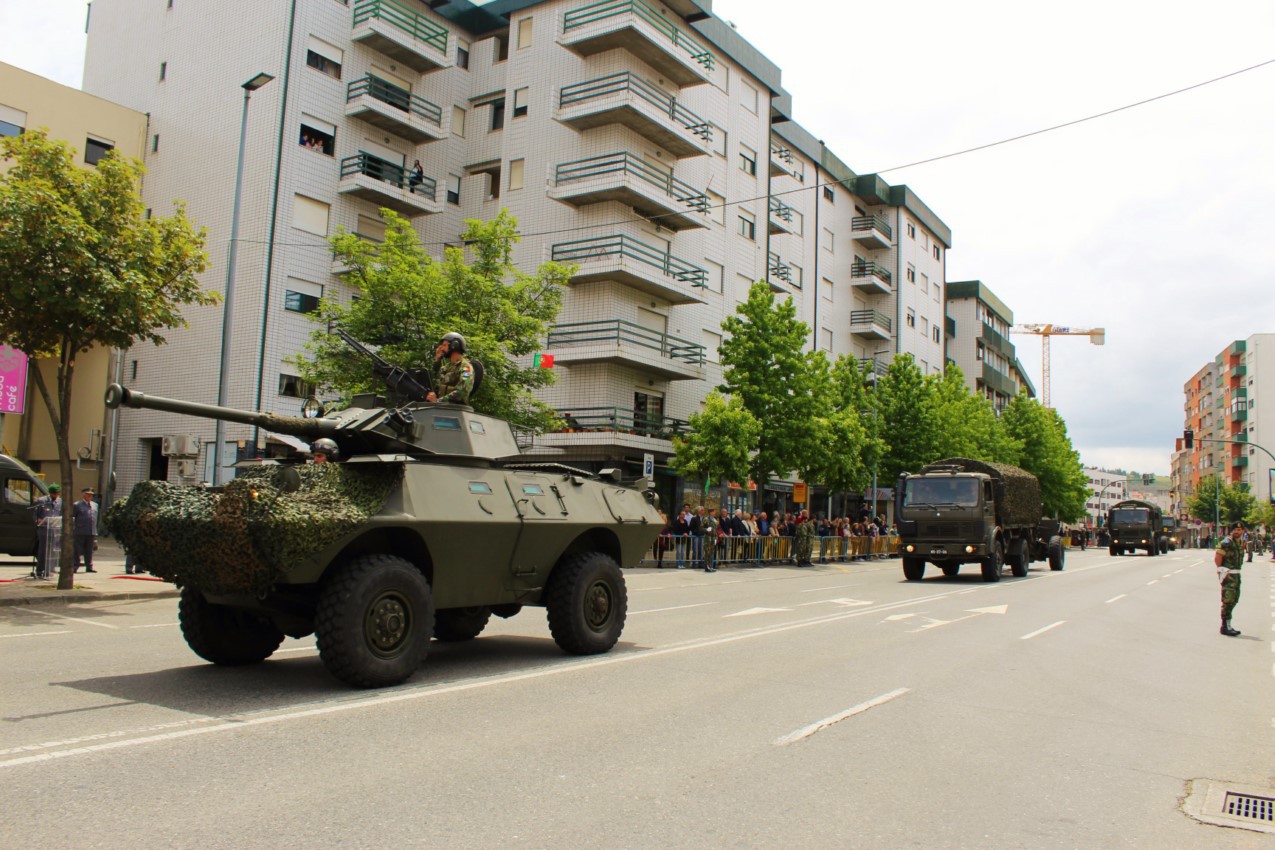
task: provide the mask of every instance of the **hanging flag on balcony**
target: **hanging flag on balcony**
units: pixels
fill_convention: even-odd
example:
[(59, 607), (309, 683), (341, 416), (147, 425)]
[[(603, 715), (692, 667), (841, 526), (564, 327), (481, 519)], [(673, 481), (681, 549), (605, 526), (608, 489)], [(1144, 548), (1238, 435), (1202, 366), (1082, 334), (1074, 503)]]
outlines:
[(554, 354), (550, 353), (539, 353), (534, 356), (534, 366), (540, 368), (552, 369), (554, 366)]

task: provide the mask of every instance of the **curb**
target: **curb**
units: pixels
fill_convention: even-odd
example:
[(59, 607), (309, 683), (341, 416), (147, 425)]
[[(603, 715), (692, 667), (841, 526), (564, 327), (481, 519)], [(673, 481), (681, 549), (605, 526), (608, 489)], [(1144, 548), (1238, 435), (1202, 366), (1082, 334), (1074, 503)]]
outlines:
[(60, 606), (86, 602), (142, 600), (176, 598), (180, 596), (180, 590), (164, 590), (152, 592), (53, 591), (49, 596), (14, 596), (0, 598), (0, 608), (14, 606)]

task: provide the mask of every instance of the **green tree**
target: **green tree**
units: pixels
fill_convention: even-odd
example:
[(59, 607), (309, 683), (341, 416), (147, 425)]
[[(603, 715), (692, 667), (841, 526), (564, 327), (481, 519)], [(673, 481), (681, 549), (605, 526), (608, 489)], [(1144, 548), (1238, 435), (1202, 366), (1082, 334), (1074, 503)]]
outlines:
[(516, 222), (506, 211), (487, 223), (469, 219), (463, 237), (465, 247), (447, 247), (440, 261), (426, 253), (410, 223), (388, 209), (381, 212), (386, 222), (385, 240), (376, 246), (351, 233), (341, 232), (331, 240), (334, 252), (349, 268), (346, 281), (359, 290), (359, 298), (346, 303), (326, 298), (311, 318), (324, 327), (313, 333), (305, 355), (294, 360), (305, 379), (344, 396), (384, 389), (365, 363), (327, 330), (336, 323), (357, 339), (381, 346), (380, 356), (406, 368), (431, 368), (434, 363), (434, 348), (442, 335), (453, 330), (465, 336), (468, 355), (482, 360), (486, 377), (470, 403), (475, 409), (510, 421), (516, 427), (541, 432), (554, 426), (559, 419), (553, 409), (533, 398), (532, 392), (553, 382), (552, 372), (529, 363), (529, 356), (540, 349), (561, 306), (562, 290), (575, 269), (558, 263), (543, 263), (534, 275), (521, 272), (512, 264), (512, 247), (517, 243)]
[(1085, 503), (1091, 492), (1077, 452), (1073, 448), (1064, 422), (1055, 410), (1045, 407), (1024, 392), (1013, 398), (1001, 416), (1007, 434), (1023, 447), (1019, 465), (1039, 478), (1044, 514), (1068, 522), (1077, 522), (1085, 514)]
[(1211, 524), (1215, 522), (1215, 518), (1219, 519), (1224, 528), (1238, 522), (1250, 522), (1254, 519), (1260, 517), (1259, 506), (1256, 499), (1248, 490), (1246, 486), (1226, 484), (1217, 475), (1209, 475), (1201, 479), (1195, 493), (1187, 502), (1187, 509), (1191, 516)]
[(703, 409), (689, 416), (690, 432), (684, 437), (675, 436), (673, 440), (675, 452), (672, 465), (683, 477), (704, 479), (706, 489), (713, 481), (724, 487), (727, 481), (744, 481), (749, 473), (751, 450), (761, 435), (762, 425), (743, 406), (739, 398), (727, 399), (714, 390), (706, 397)]
[(1216, 518), (1221, 516), (1220, 507), (1221, 503), (1220, 492), (1224, 488), (1218, 476), (1214, 475), (1208, 475), (1201, 478), (1192, 496), (1187, 500), (1186, 507), (1189, 514), (1196, 519), (1212, 524)]
[(773, 293), (764, 281), (757, 281), (750, 289), (748, 298), (722, 324), (725, 338), (721, 346), (723, 383), (718, 390), (740, 400), (742, 405), (763, 427), (750, 463), (750, 476), (761, 489), (771, 478), (785, 475), (803, 465), (811, 440), (810, 412), (816, 404), (811, 397), (809, 360), (803, 352), (809, 333), (808, 326), (796, 318), (796, 310), (791, 298), (777, 303)]
[(910, 353), (896, 356), (888, 368), (886, 374), (876, 382), (874, 394), (875, 406), (880, 418), (880, 433), (886, 443), (878, 470), (878, 480), (892, 482), (904, 471), (915, 472), (924, 465), (940, 457), (937, 453), (937, 426), (930, 398), (933, 392)]
[[(13, 165), (0, 179), (0, 339), (34, 358), (50, 358), (56, 365), (56, 384), (50, 388), (40, 367), (29, 370), (56, 432), (61, 481), (71, 481), (69, 437), (75, 357), (96, 346), (126, 349), (140, 343), (164, 344), (164, 330), (188, 326), (179, 309), (188, 304), (215, 304), (220, 296), (201, 290), (197, 276), (205, 270), (204, 232), (189, 221), (180, 203), (171, 217), (148, 217), (138, 193), (142, 164), (110, 153), (93, 168), (76, 167), (72, 149), (39, 131), (0, 139), (0, 156)], [(62, 547), (58, 589), (72, 589), (72, 548)], [(64, 502), (64, 527), (70, 528), (72, 498)]]
[(831, 366), (829, 394), (832, 402), (828, 405), (824, 442), (828, 452), (817, 477), (834, 493), (865, 492), (883, 453), (884, 442), (876, 433), (877, 417), (873, 406), (874, 400), (865, 388), (865, 379), (856, 358), (842, 355)]
[(956, 364), (949, 364), (941, 376), (927, 376), (931, 391), (928, 398), (934, 425), (935, 446), (933, 452), (935, 458), (962, 457), (1017, 465), (1023, 448), (1008, 435), (990, 403), (985, 399), (972, 393), (966, 384), (963, 373)]

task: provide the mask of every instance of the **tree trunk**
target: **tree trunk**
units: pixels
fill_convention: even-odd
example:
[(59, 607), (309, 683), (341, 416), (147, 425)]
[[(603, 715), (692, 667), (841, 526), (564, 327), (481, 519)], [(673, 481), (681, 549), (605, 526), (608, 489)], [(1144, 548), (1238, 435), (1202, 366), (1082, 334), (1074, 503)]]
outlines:
[(60, 354), (57, 373), (56, 398), (51, 394), (38, 365), (32, 370), (38, 388), (47, 408), (55, 432), (59, 464), (59, 472), (63, 489), (62, 506), (62, 538), (58, 567), (58, 590), (71, 590), (74, 586), (73, 551), (73, 510), (74, 500), (72, 470), (69, 448), (69, 438), (71, 403), (71, 389), (75, 363), (73, 346), (64, 339)]

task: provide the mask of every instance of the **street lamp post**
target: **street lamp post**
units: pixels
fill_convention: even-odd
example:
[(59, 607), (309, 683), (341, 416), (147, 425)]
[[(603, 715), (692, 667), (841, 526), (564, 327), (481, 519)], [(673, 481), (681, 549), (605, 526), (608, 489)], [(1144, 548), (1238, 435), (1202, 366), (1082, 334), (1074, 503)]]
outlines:
[[(221, 341), (218, 392), (218, 406), (228, 406), (230, 359), (232, 344), (233, 314), (237, 252), (249, 101), (252, 93), (273, 80), (273, 75), (262, 72), (242, 84), (244, 95), (238, 152), (224, 302)], [(213, 465), (212, 482), (214, 486), (221, 485), (224, 465), (222, 456), (225, 440), (225, 423), (219, 419), (216, 423), (213, 449), (211, 455)]]

